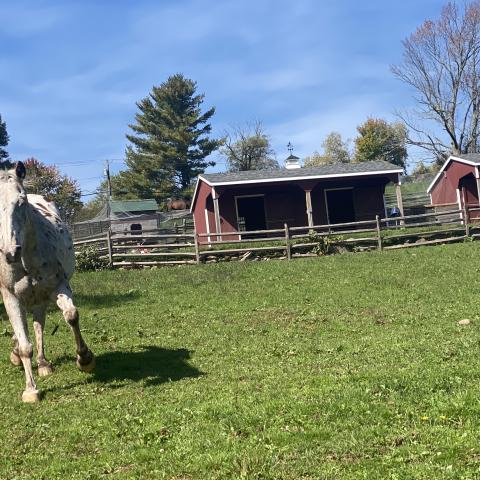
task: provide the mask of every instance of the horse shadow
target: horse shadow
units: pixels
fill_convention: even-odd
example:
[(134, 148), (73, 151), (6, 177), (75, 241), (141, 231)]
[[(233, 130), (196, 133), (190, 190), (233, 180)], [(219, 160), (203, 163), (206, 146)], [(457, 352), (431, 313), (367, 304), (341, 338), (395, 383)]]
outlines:
[(167, 349), (149, 345), (141, 347), (141, 351), (114, 351), (101, 354), (96, 357), (96, 367), (92, 374), (91, 381), (108, 384), (113, 388), (118, 383), (143, 381), (146, 386), (159, 385), (168, 382), (177, 381), (187, 378), (195, 378), (204, 374), (190, 364), (191, 352), (186, 349)]
[(78, 308), (82, 308), (83, 305), (92, 308), (110, 307), (122, 303), (132, 302), (139, 299), (140, 293), (136, 291), (130, 291), (120, 294), (105, 293), (103, 294), (90, 294), (74, 293), (74, 302)]

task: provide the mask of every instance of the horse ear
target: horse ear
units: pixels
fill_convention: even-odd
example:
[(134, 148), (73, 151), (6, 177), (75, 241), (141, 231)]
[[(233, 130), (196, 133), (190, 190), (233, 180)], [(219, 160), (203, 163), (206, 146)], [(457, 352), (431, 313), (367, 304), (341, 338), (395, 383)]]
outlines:
[(18, 161), (15, 166), (16, 175), (21, 179), (23, 180), (25, 178), (26, 174), (26, 169), (24, 163), (20, 161)]

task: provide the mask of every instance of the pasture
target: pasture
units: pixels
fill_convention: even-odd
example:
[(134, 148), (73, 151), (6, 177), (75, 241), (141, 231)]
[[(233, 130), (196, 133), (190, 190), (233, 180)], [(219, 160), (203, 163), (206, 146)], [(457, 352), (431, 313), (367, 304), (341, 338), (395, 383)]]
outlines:
[[(73, 339), (59, 312), (50, 312), (46, 333), (47, 355), (56, 368), (54, 375), (37, 380), (46, 397), (40, 404), (21, 404), (24, 375), (8, 363), (11, 329), (4, 316), (0, 326), (0, 416), (0, 479), (46, 479), (291, 479), (471, 479), (480, 477), (480, 318), (479, 291), (480, 243), (470, 243), (378, 253), (350, 254), (291, 262), (276, 261), (175, 267), (156, 270), (116, 271), (76, 274), (73, 283), (83, 334), (97, 357), (97, 369), (89, 376), (76, 369)], [(467, 317), (474, 323), (461, 327), (456, 322)], [(54, 336), (50, 335), (56, 323), (60, 325)]]

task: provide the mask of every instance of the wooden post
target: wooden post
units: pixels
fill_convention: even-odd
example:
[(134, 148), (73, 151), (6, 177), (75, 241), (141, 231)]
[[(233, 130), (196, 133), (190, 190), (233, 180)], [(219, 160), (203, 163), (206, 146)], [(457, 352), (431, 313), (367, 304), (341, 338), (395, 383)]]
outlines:
[(377, 231), (378, 247), (379, 250), (382, 250), (383, 246), (382, 243), (381, 228), (380, 219), (379, 215), (376, 215), (376, 227)]
[(183, 218), (182, 227), (183, 233), (185, 236), (186, 232), (186, 220), (187, 219)]
[(309, 227), (313, 226), (312, 204), (311, 199), (311, 191), (309, 190), (305, 190), (306, 198), (306, 210), (307, 214), (308, 224)]
[(468, 209), (467, 205), (464, 202), (463, 209), (463, 219), (465, 227), (465, 234), (468, 238), (470, 235), (470, 224), (469, 226), (470, 221)]
[(217, 198), (215, 191), (212, 196), (213, 200), (214, 212), (215, 219), (216, 233), (216, 237), (217, 241), (221, 241), (221, 223), (220, 218), (219, 207), (218, 196)]
[(113, 266), (113, 255), (112, 242), (111, 233), (111, 229), (110, 227), (107, 231), (107, 243), (109, 262), (109, 267), (112, 268)]
[(285, 234), (286, 252), (287, 260), (291, 260), (291, 254), (290, 235), (289, 228), (286, 222), (284, 225), (285, 230)]
[(196, 231), (194, 231), (194, 237), (195, 253), (196, 263), (199, 264), (200, 262), (200, 257), (199, 246), (198, 235)]
[[(397, 203), (400, 213), (401, 217), (404, 217), (403, 199), (402, 197), (401, 186), (400, 182), (395, 184), (396, 194)], [(404, 220), (401, 220), (399, 224), (404, 225)]]

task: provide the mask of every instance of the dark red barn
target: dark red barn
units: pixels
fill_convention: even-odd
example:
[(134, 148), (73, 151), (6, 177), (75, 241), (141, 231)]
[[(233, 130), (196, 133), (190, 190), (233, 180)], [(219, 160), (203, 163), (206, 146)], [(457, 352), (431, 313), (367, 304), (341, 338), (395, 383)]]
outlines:
[[(198, 177), (191, 208), (193, 214), (197, 233), (210, 234), (210, 240), (238, 240), (241, 236), (231, 235), (220, 235), (225, 233), (283, 228), (285, 222), (290, 226), (308, 226), (341, 223), (373, 219), (376, 215), (385, 216), (384, 191), (387, 184), (393, 181), (397, 186), (397, 196), (399, 209), (403, 212), (400, 189), (401, 168), (383, 161), (326, 165), (312, 168), (300, 168), (297, 158), (292, 156), (286, 161), (287, 168), (275, 170), (204, 174)], [(201, 243), (206, 243), (209, 239), (201, 238)]]
[[(432, 182), (427, 191), (430, 195), (432, 205), (439, 208), (444, 207), (450, 207), (454, 205), (461, 209), (464, 205), (478, 207), (480, 195), (480, 154), (463, 154), (461, 155), (450, 156)], [(480, 212), (472, 212), (471, 217), (478, 218)]]

